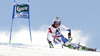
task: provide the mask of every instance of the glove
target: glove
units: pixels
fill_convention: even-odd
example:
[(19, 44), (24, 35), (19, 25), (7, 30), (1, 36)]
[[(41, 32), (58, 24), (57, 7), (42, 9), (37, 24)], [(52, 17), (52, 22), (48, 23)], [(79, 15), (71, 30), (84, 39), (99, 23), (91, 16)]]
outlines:
[(53, 44), (51, 42), (49, 45), (50, 48), (54, 48)]
[(49, 47), (51, 48), (55, 48), (54, 47), (51, 41), (50, 40), (49, 41), (47, 37), (48, 44), (49, 42)]
[(67, 45), (68, 48), (71, 49), (74, 47), (71, 45)]
[(72, 41), (71, 34), (71, 30), (69, 28), (68, 32), (69, 30), (68, 36), (68, 40), (71, 41)]
[(71, 36), (68, 36), (68, 40), (71, 41), (72, 41), (72, 40)]
[(69, 41), (72, 41), (72, 38), (68, 38)]

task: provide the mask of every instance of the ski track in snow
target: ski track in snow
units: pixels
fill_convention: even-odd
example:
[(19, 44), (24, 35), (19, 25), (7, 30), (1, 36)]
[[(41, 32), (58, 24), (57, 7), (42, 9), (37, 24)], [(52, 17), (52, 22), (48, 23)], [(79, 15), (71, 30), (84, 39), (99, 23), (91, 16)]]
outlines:
[(66, 48), (58, 48), (60, 47), (56, 48), (50, 48), (47, 46), (40, 46), (36, 45), (38, 46), (34, 45), (30, 45), (18, 44), (10, 44), (4, 43), (0, 43), (0, 56), (100, 56), (100, 52), (90, 51), (81, 51), (69, 49), (65, 47)]

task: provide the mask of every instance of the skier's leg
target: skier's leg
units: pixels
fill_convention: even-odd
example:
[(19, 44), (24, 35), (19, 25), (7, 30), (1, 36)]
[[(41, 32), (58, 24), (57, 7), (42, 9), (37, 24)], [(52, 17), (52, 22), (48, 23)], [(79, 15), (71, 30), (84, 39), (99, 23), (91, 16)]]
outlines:
[(62, 49), (64, 45), (65, 46), (71, 49), (71, 48), (76, 47), (76, 44), (71, 42), (69, 42), (69, 40), (62, 35), (61, 34), (61, 39), (63, 42), (64, 43), (62, 47)]
[(71, 42), (71, 44), (73, 48), (73, 49), (77, 49), (78, 50), (79, 49), (79, 45), (75, 43)]
[(79, 49), (82, 50), (92, 51), (96, 51), (96, 48), (89, 48), (85, 46), (83, 46), (79, 44), (77, 45), (79, 45)]
[(63, 45), (64, 44), (62, 40), (61, 41), (61, 37), (57, 38), (54, 40), (59, 44)]
[(69, 42), (69, 41), (65, 43), (66, 46), (71, 49), (79, 49), (79, 45), (75, 43), (71, 42)]
[(80, 46), (81, 50), (93, 51), (96, 51), (96, 48), (88, 48), (85, 46), (81, 46), (81, 48)]
[(85, 46), (81, 46), (80, 49), (83, 50), (87, 50), (87, 47)]
[(70, 41), (62, 35), (61, 36), (61, 41), (62, 39), (63, 43), (67, 43), (65, 42)]
[(64, 44), (68, 41), (70, 41), (61, 34), (61, 39), (63, 43), (62, 48), (67, 45)]

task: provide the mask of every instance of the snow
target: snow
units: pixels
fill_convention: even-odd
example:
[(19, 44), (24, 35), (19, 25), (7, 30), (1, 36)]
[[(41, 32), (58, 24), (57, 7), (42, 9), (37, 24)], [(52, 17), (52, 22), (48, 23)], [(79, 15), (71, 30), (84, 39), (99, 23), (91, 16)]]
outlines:
[[(59, 45), (54, 45), (55, 48), (49, 48), (46, 37), (47, 35), (46, 36), (47, 32), (45, 31), (32, 31), (32, 34), (33, 40), (34, 41), (30, 42), (30, 38), (28, 32), (29, 34), (28, 29), (23, 29), (22, 31), (22, 29), (18, 31), (13, 33), (12, 38), (12, 44), (7, 43), (9, 42), (9, 33), (5, 32), (0, 32), (0, 56), (100, 56), (100, 52), (86, 51), (81, 51), (69, 49), (67, 47), (61, 48), (61, 46)], [(77, 38), (76, 38), (72, 41), (77, 43), (80, 39), (81, 40), (82, 39), (83, 41), (84, 42), (80, 42), (84, 45), (86, 45), (88, 38), (89, 37), (85, 35), (84, 37), (81, 32), (81, 31), (78, 30), (78, 31), (73, 30), (73, 36), (77, 35)], [(64, 33), (66, 32), (62, 32)], [(65, 35), (67, 34), (63, 34)], [(81, 38), (79, 38), (80, 36)]]
[(29, 45), (19, 44), (9, 44), (3, 43), (5, 44), (0, 44), (0, 56), (100, 56), (100, 52), (96, 52), (86, 51), (82, 51), (74, 50), (66, 48), (49, 48), (46, 46), (42, 47), (44, 46), (40, 47), (42, 46)]

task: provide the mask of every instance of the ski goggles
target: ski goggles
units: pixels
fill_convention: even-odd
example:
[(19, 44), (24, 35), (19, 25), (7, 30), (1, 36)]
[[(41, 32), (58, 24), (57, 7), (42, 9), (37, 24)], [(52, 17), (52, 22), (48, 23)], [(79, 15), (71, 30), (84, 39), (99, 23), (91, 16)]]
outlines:
[(55, 25), (60, 25), (61, 23), (61, 21), (55, 21)]

